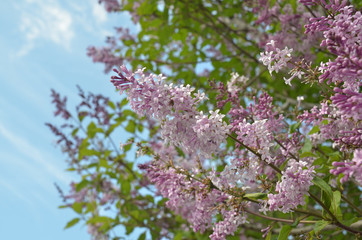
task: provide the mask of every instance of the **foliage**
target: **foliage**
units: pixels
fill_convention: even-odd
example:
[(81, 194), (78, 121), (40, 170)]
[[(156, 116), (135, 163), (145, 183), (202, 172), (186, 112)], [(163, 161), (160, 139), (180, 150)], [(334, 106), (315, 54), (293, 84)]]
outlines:
[[(116, 28), (117, 37), (108, 37), (106, 47), (89, 47), (88, 54), (94, 61), (104, 63), (106, 72), (118, 66), (111, 81), (123, 96), (115, 103), (106, 97), (92, 93), (86, 94), (79, 88), (80, 101), (74, 114), (66, 108), (66, 100), (53, 90), (52, 96), (56, 109), (55, 115), (60, 115), (65, 122), (60, 128), (48, 123), (67, 158), (69, 170), (79, 175), (80, 181), (71, 184), (70, 194), (62, 194), (65, 208), (71, 208), (79, 216), (66, 223), (66, 229), (80, 222), (86, 223), (93, 239), (122, 239), (118, 228), (123, 227), (127, 235), (136, 234), (139, 239), (231, 239), (235, 238), (254, 239), (351, 239), (361, 237), (362, 213), (359, 196), (362, 185), (362, 95), (361, 91), (362, 67), (362, 18), (357, 1), (292, 0), (224, 1), (151, 0), (135, 1), (99, 0), (109, 12), (128, 12), (141, 30), (135, 34), (124, 28)], [(114, 141), (122, 141), (120, 148)]]

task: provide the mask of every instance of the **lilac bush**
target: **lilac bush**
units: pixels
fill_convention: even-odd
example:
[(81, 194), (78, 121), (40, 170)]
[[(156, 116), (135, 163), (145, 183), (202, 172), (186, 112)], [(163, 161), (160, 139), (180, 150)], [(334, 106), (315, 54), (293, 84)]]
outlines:
[[(101, 1), (108, 12), (130, 12), (133, 21), (141, 25), (141, 32), (134, 35), (126, 28), (116, 28), (120, 37), (107, 39), (108, 47), (89, 47), (88, 54), (94, 61), (104, 63), (106, 73), (113, 67), (115, 72), (110, 81), (121, 96), (119, 103), (102, 96), (80, 92), (81, 101), (74, 114), (66, 108), (66, 100), (53, 90), (52, 97), (56, 107), (55, 115), (63, 118), (67, 123), (58, 128), (52, 124), (48, 124), (68, 156), (69, 170), (77, 172), (81, 177), (81, 181), (73, 184), (69, 195), (62, 194), (65, 204), (81, 216), (68, 222), (67, 228), (84, 219), (94, 239), (118, 239), (122, 237), (113, 231), (118, 226), (123, 226), (127, 235), (137, 232), (136, 227), (141, 228), (138, 239), (229, 239), (231, 235), (241, 239), (316, 239), (356, 239), (361, 236), (362, 216), (360, 193), (362, 182), (362, 18), (356, 2), (315, 0), (285, 1), (207, 1)], [(118, 127), (128, 134), (114, 141), (114, 133), (121, 132)]]

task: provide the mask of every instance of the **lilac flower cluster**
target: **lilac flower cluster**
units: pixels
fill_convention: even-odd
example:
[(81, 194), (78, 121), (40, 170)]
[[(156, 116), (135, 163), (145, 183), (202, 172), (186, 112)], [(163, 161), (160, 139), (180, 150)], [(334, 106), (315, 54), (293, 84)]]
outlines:
[(362, 74), (362, 61), (360, 57), (362, 54), (362, 30), (360, 26), (362, 25), (362, 14), (358, 11), (355, 12), (352, 6), (345, 6), (346, 2), (335, 1), (329, 4), (324, 1), (318, 1), (318, 4), (322, 6), (331, 13), (326, 17), (314, 18), (310, 19), (311, 23), (306, 25), (306, 33), (313, 34), (318, 31), (323, 31), (324, 39), (321, 44), (322, 47), (326, 47), (331, 53), (337, 56), (334, 60), (330, 60), (326, 63), (321, 63), (319, 70), (323, 73), (319, 78), (320, 82), (327, 81), (328, 85), (332, 82), (338, 84), (343, 84), (344, 88), (348, 88), (357, 92), (361, 84)]
[(292, 59), (291, 54), (293, 50), (286, 47), (282, 50), (278, 48), (275, 47), (275, 42), (276, 41), (272, 40), (266, 44), (271, 46), (273, 50), (260, 53), (260, 56), (259, 61), (261, 61), (266, 67), (267, 65), (270, 75), (274, 71), (277, 73), (282, 69), (287, 66), (288, 61)]
[(246, 216), (242, 216), (239, 212), (233, 210), (229, 211), (224, 210), (223, 213), (223, 217), (224, 217), (223, 221), (220, 221), (215, 224), (213, 228), (214, 233), (209, 236), (211, 240), (222, 240), (226, 239), (226, 236), (231, 235), (233, 236), (238, 227), (242, 224), (247, 223)]
[(304, 196), (308, 193), (309, 188), (312, 184), (312, 180), (315, 172), (314, 167), (308, 166), (307, 162), (291, 160), (289, 161), (287, 169), (283, 173), (281, 180), (276, 184), (276, 188), (277, 194), (268, 194), (267, 207), (268, 211), (281, 211), (285, 213), (291, 211), (299, 205), (305, 205), (305, 200)]
[[(346, 114), (343, 113), (348, 112), (349, 108), (353, 106), (357, 113), (360, 111), (358, 104), (354, 105), (354, 102), (358, 97), (350, 99), (350, 103), (353, 102), (352, 106), (349, 105), (348, 102), (342, 102), (338, 101), (344, 96), (336, 96), (333, 100), (339, 107), (333, 104), (321, 103), (320, 108), (316, 107), (312, 108), (310, 113), (306, 111), (297, 118), (309, 124), (311, 123), (319, 128), (320, 132), (309, 135), (316, 145), (317, 144), (332, 139), (334, 146), (339, 147), (341, 151), (346, 151), (349, 149), (359, 148), (362, 144), (362, 122), (354, 119), (354, 113)], [(344, 90), (345, 93), (351, 93), (347, 90)], [(358, 96), (358, 94), (352, 96)]]
[(187, 219), (192, 226), (195, 232), (199, 231), (203, 232), (212, 226), (213, 217), (216, 213), (215, 205), (227, 199), (226, 194), (214, 189), (209, 191), (205, 185), (199, 182), (186, 177), (183, 173), (177, 173), (176, 169), (163, 166), (158, 166), (159, 162), (153, 161), (154, 162), (139, 165), (139, 168), (146, 171), (146, 174), (150, 181), (155, 185), (159, 192), (163, 197), (168, 198), (166, 205), (168, 207), (184, 218)]
[(341, 183), (347, 182), (350, 178), (354, 177), (355, 181), (362, 187), (362, 149), (356, 149), (354, 152), (354, 156), (352, 160), (348, 162), (349, 161), (341, 162), (333, 162), (333, 166), (337, 168), (331, 169), (330, 172), (331, 173), (335, 175), (343, 174), (344, 176), (340, 179)]
[(118, 34), (117, 38), (115, 37), (107, 37), (106, 42), (107, 46), (98, 48), (93, 46), (88, 47), (87, 50), (87, 55), (92, 58), (93, 62), (97, 63), (97, 62), (106, 64), (105, 65), (105, 73), (107, 73), (111, 71), (113, 67), (122, 65), (125, 59), (121, 57), (116, 55), (115, 52), (119, 49), (119, 45), (117, 44), (117, 40), (133, 41), (135, 40), (135, 36), (133, 36), (128, 28), (124, 28), (120, 27), (116, 28), (117, 36)]
[(67, 98), (65, 97), (62, 99), (61, 100), (60, 94), (55, 91), (56, 90), (51, 89), (51, 96), (53, 100), (52, 99), (52, 103), (54, 103), (56, 107), (56, 110), (54, 114), (55, 116), (62, 115), (60, 116), (66, 120), (70, 118), (71, 116), (71, 115), (66, 108), (66, 106)]
[(270, 151), (270, 149), (274, 144), (274, 138), (272, 132), (268, 129), (266, 125), (267, 119), (258, 120), (251, 124), (245, 121), (239, 124), (239, 128), (236, 132), (238, 140), (242, 142), (249, 147), (253, 148), (258, 150), (256, 151), (261, 154), (263, 160), (268, 162), (272, 162)]
[(181, 147), (188, 153), (199, 151), (202, 156), (208, 157), (217, 152), (221, 143), (225, 141), (228, 132), (230, 128), (222, 119), (224, 115), (218, 113), (218, 111), (212, 112), (209, 117), (205, 116), (202, 112), (198, 112), (196, 108), (197, 104), (205, 98), (205, 94), (200, 92), (192, 96), (194, 89), (189, 86), (178, 86), (174, 87), (172, 84), (168, 85), (164, 83), (165, 78), (161, 75), (157, 76), (153, 74), (146, 76), (143, 69), (139, 69), (135, 73), (131, 73), (124, 65), (120, 67), (120, 71), (114, 70), (119, 76), (113, 76), (111, 81), (122, 93), (127, 89), (127, 97), (133, 110), (141, 116), (150, 116), (161, 122), (161, 134), (163, 139), (170, 143)]
[(241, 76), (237, 73), (231, 73), (231, 78), (229, 82), (228, 80), (227, 87), (227, 91), (233, 96), (237, 95), (240, 90), (245, 87), (246, 84), (249, 79), (247, 77), (243, 76)]
[(98, 0), (99, 4), (104, 3), (104, 6), (107, 12), (111, 12), (120, 10), (121, 5), (119, 4), (118, 0)]
[(333, 90), (337, 93), (335, 95), (331, 97), (332, 102), (338, 109), (340, 114), (342, 115), (342, 114), (346, 116), (347, 117), (353, 118), (354, 121), (357, 121), (362, 120), (362, 93), (360, 93), (353, 91), (349, 89), (344, 89), (336, 88)]

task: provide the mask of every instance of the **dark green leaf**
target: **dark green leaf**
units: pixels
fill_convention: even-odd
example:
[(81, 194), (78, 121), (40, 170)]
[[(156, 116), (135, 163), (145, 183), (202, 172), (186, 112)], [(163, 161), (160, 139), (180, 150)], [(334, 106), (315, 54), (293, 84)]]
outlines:
[(146, 236), (146, 232), (143, 232), (138, 238), (138, 240), (145, 240)]
[(331, 188), (329, 184), (327, 183), (322, 179), (318, 177), (316, 177), (313, 179), (313, 183), (323, 190), (327, 195), (330, 199), (333, 199), (333, 193)]
[(287, 240), (290, 232), (292, 228), (290, 225), (284, 225), (281, 229), (280, 234), (279, 232), (278, 240)]

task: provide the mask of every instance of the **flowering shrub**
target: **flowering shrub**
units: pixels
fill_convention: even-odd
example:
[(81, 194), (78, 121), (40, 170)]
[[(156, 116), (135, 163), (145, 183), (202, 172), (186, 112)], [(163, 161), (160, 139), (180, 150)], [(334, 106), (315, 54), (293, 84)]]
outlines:
[(107, 38), (108, 47), (88, 49), (88, 54), (96, 62), (105, 63), (106, 72), (115, 67), (111, 82), (123, 97), (118, 103), (100, 95), (86, 94), (79, 88), (80, 103), (74, 113), (66, 108), (66, 100), (52, 89), (52, 98), (56, 108), (55, 115), (62, 117), (65, 122), (60, 128), (47, 124), (57, 137), (70, 165), (69, 171), (74, 171), (81, 176), (81, 180), (71, 184), (71, 193), (65, 194), (59, 189), (64, 201), (63, 207), (70, 207), (80, 216), (70, 221), (66, 227), (70, 227), (83, 220), (93, 239), (118, 239), (131, 234), (139, 239), (228, 239), (232, 236), (243, 239), (328, 239), (352, 239), (361, 237), (362, 215), (360, 196), (362, 185), (362, 31), (362, 16), (357, 2), (316, 0), (284, 1), (131, 1), (102, 0), (108, 12), (129, 12), (134, 22), (140, 25), (141, 31), (132, 35), (128, 29), (116, 28), (120, 38)]

